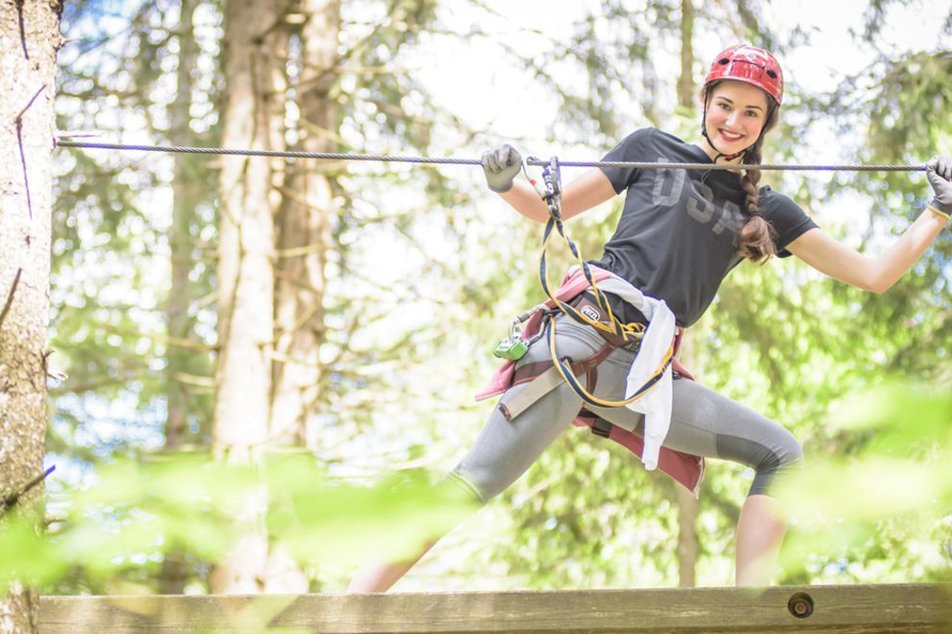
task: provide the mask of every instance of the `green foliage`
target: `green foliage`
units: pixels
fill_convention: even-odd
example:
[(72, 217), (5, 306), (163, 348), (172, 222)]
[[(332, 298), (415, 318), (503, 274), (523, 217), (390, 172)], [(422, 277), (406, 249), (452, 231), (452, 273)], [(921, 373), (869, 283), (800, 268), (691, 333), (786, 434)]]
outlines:
[[(188, 158), (144, 160), (136, 156), (72, 151), (60, 153), (53, 224), (52, 299), (52, 364), (70, 378), (52, 389), (55, 416), (48, 442), (50, 452), (90, 460), (94, 454), (124, 453), (161, 444), (166, 394), (171, 383), (183, 384), (188, 395), (190, 440), (200, 440), (207, 424), (210, 401), (211, 360), (208, 355), (214, 319), (207, 300), (211, 292), (215, 214), (216, 170), (207, 162)], [(215, 2), (198, 2), (206, 18), (200, 30), (181, 32), (178, 1), (152, 3), (70, 3), (63, 21), (68, 43), (59, 55), (58, 128), (69, 131), (97, 131), (117, 137), (142, 130), (160, 143), (172, 142), (170, 109), (178, 95), (174, 80), (184, 39), (197, 39), (198, 55), (210, 62), (209, 32), (214, 30)], [(171, 249), (169, 203), (176, 185), (188, 192), (192, 218), (183, 232), (194, 242), (186, 251), (191, 280), (187, 331), (174, 340), (168, 336), (165, 310), (170, 290), (168, 274)], [(218, 129), (207, 107), (218, 100), (215, 72), (195, 78), (194, 116), (188, 118), (192, 143), (214, 145)], [(175, 184), (175, 160), (186, 163), (184, 182)], [(168, 357), (176, 356), (176, 377), (166, 372)], [(121, 433), (131, 425), (137, 433)]]
[(912, 147), (919, 148), (926, 154), (939, 152), (941, 143), (950, 141), (950, 133), (946, 126), (936, 124), (945, 120), (952, 103), (952, 88), (946, 80), (952, 72), (952, 50), (935, 52), (916, 52), (890, 61), (885, 66), (881, 82), (870, 105), (870, 127), (868, 135), (871, 151), (886, 160), (902, 161), (912, 159), (907, 152)]
[(952, 416), (952, 393), (936, 392), (905, 382), (889, 382), (853, 396), (827, 418), (833, 433), (851, 436), (853, 440), (848, 451), (821, 456), (810, 461), (808, 467), (783, 483), (778, 495), (786, 501), (795, 529), (784, 559), (792, 576), (817, 575), (826, 566), (846, 576), (861, 581), (868, 572), (849, 561), (855, 559), (870, 561), (875, 579), (949, 579), (949, 510), (952, 505), (952, 432), (948, 426)]
[[(448, 470), (472, 441), (491, 405), (472, 405), (472, 394), (494, 368), (488, 349), (504, 332), (510, 317), (541, 300), (536, 260), (542, 230), (484, 197), (479, 173), (374, 166), (328, 167), (339, 206), (332, 219), (321, 399), (314, 450), (327, 467), (365, 476), (410, 463)], [(903, 282), (879, 297), (819, 277), (802, 265), (778, 260), (763, 268), (742, 266), (731, 275), (707, 317), (690, 332), (691, 365), (703, 382), (789, 426), (804, 443), (810, 465), (830, 453), (857, 460), (884, 430), (833, 428), (828, 410), (847, 395), (898, 374), (923, 384), (948, 385), (949, 277), (952, 243), (946, 234)], [(168, 267), (170, 161), (64, 151), (54, 223), (54, 368), (64, 368), (72, 380), (55, 388), (51, 451), (94, 463), (162, 444), (164, 365), (171, 355), (161, 312), (168, 283), (155, 275)], [(120, 464), (101, 473), (102, 486), (78, 496), (67, 519), (47, 540), (11, 518), (0, 546), (25, 571), (62, 591), (116, 589), (119, 578), (151, 588), (164, 552), (184, 547), (192, 575), (201, 575), (234, 528), (220, 523), (220, 494), (268, 483), (270, 532), (315, 569), (315, 585), (337, 590), (340, 580), (327, 565), (413, 548), (412, 506), (442, 529), (451, 522), (422, 495), (392, 496), (397, 480), (370, 490), (331, 480), (310, 460), (286, 457), (257, 472), (224, 471), (199, 461)], [(677, 517), (667, 481), (644, 472), (629, 453), (581, 431), (568, 431), (489, 512), (504, 510), (511, 521), (492, 534), (478, 522), (456, 534), (456, 553), (474, 553), (452, 570), (469, 587), (590, 587), (672, 584), (676, 568)], [(525, 138), (526, 145), (552, 144), (560, 154), (577, 143), (587, 158), (596, 158), (632, 128), (656, 123), (693, 140), (697, 113), (672, 112), (675, 78), (666, 70), (679, 43), (679, 2), (603, 2), (562, 40), (540, 32), (476, 33), (509, 51), (526, 84), (547, 86), (560, 107), (540, 138)], [(470, 155), (495, 137), (495, 130), (470, 130), (464, 120), (434, 104), (413, 66), (438, 36), (462, 45), (471, 33), (452, 33), (445, 18), (460, 5), (423, 0), (392, 2), (344, 2), (338, 78), (327, 93), (340, 104), (337, 129), (324, 132), (343, 150)], [(793, 73), (783, 125), (767, 144), (769, 159), (816, 159), (800, 139), (831, 124), (842, 156), (874, 162), (918, 162), (950, 147), (949, 51), (913, 51), (879, 60), (828, 95), (807, 95)], [(87, 31), (107, 5), (89, 2), (90, 18), (70, 13), (59, 96), (61, 130), (99, 129), (118, 135), (141, 130), (160, 143), (168, 139), (169, 81), (175, 69), (175, 2), (114, 6), (119, 31)], [(813, 176), (765, 174), (764, 180), (800, 202), (830, 233), (876, 252), (904, 227), (928, 194), (923, 178), (901, 174)], [(926, 579), (941, 572), (919, 556), (950, 540), (937, 492), (936, 513), (913, 525), (869, 515), (821, 554), (793, 545), (790, 552), (804, 565), (788, 568), (783, 581)], [(188, 169), (192, 182), (190, 322), (187, 368), (193, 441), (202, 442), (212, 396), (217, 170), (203, 158)], [(711, 460), (700, 501), (700, 583), (728, 583), (736, 514), (750, 480), (749, 470)], [(728, 31), (784, 49), (810, 43), (804, 32), (770, 33), (766, 3), (748, 1), (704, 8), (695, 28), (698, 34)], [(205, 61), (191, 117), (196, 144), (214, 145), (221, 78), (217, 66), (220, 27), (217, 2), (203, 2), (211, 35), (202, 38)], [(618, 215), (617, 205), (575, 219), (566, 227), (586, 259), (597, 259)], [(893, 445), (922, 458), (907, 470), (908, 480), (921, 484), (938, 450), (915, 446), (912, 434)], [(848, 461), (817, 470), (823, 477), (866, 490)], [(571, 259), (560, 245), (550, 255), (550, 282), (556, 282)], [(832, 210), (845, 194), (865, 209), (844, 219)], [(527, 57), (511, 43), (524, 38), (545, 43)], [(869, 14), (877, 25), (893, 2), (875, 2)], [(900, 394), (901, 410), (917, 411), (920, 397)], [(892, 484), (857, 466), (856, 472), (887, 489)], [(912, 425), (925, 438), (946, 433)]]
[[(431, 536), (445, 532), (473, 511), (474, 501), (445, 486), (433, 486), (424, 471), (402, 471), (371, 486), (357, 486), (331, 478), (312, 456), (297, 454), (272, 455), (258, 468), (218, 463), (202, 455), (176, 455), (155, 456), (143, 462), (120, 460), (98, 468), (94, 484), (57, 500), (66, 513), (45, 536), (37, 532), (31, 519), (14, 512), (0, 524), (0, 588), (14, 579), (29, 580), (47, 589), (79, 567), (92, 579), (105, 580), (143, 565), (161, 554), (183, 550), (210, 562), (224, 555), (243, 532), (244, 521), (254, 525), (264, 521), (274, 542), (286, 547), (302, 564), (314, 566), (331, 563), (355, 565), (368, 559), (403, 558)], [(263, 500), (268, 510), (264, 517), (242, 515), (247, 506)]]

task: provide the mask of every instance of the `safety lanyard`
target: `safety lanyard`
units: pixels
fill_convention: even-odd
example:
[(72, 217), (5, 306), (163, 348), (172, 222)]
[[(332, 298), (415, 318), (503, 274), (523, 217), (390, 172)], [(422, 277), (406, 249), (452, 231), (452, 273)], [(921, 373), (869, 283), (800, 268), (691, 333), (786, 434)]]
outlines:
[[(528, 174), (527, 163), (530, 159), (523, 160), (523, 171), (526, 178), (546, 203), (549, 215), (545, 228), (539, 270), (541, 286), (549, 300), (562, 312), (577, 322), (588, 325), (602, 332), (619, 337), (626, 343), (631, 342), (644, 333), (645, 325), (638, 323), (622, 324), (613, 312), (608, 299), (598, 288), (589, 266), (582, 258), (576, 245), (566, 234), (561, 216), (561, 176), (557, 157), (552, 157), (543, 170), (544, 191)], [(572, 306), (560, 300), (551, 292), (547, 279), (546, 255), (550, 241), (555, 232), (562, 237), (581, 269), (589, 284), (597, 304), (607, 316), (607, 324), (591, 318)], [(674, 352), (673, 340), (666, 353), (661, 364), (647, 381), (625, 400), (613, 401), (602, 399), (588, 392), (576, 378), (568, 364), (558, 356), (556, 349), (556, 334), (555, 319), (549, 314), (547, 328), (547, 338), (552, 362), (564, 380), (582, 400), (591, 405), (602, 407), (623, 407), (638, 400), (660, 381), (673, 358)]]

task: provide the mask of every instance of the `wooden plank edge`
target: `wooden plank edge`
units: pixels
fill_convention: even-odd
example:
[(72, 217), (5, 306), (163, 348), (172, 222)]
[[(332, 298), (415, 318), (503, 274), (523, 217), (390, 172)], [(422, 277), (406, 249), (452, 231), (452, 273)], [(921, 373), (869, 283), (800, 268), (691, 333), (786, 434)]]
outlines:
[(476, 634), (484, 632), (523, 634), (635, 634), (669, 632), (952, 632), (952, 586), (931, 584), (883, 584), (879, 585), (773, 587), (754, 591), (733, 588), (433, 593), (401, 593), (362, 595), (327, 594), (238, 596), (45, 596), (40, 598), (39, 634), (142, 634), (146, 632), (252, 632), (279, 629), (326, 634)]

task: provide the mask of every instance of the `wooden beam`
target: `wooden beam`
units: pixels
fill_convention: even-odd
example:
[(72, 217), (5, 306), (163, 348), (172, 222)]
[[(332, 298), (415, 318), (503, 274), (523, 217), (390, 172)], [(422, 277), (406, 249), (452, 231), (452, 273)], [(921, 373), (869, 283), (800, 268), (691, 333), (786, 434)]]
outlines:
[(564, 591), (549, 592), (398, 593), (369, 595), (231, 596), (47, 596), (40, 598), (39, 634), (139, 634), (161, 632), (172, 634), (199, 631), (254, 633), (271, 629), (332, 634), (478, 634), (486, 632), (528, 634), (619, 634), (713, 632), (827, 632), (848, 633), (952, 632), (952, 593), (947, 585), (892, 585), (781, 587), (750, 591), (728, 588)]

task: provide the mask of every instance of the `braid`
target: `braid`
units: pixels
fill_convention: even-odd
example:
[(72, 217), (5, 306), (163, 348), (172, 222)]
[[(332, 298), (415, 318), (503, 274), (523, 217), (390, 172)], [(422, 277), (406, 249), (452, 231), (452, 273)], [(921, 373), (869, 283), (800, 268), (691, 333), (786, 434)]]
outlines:
[[(774, 241), (775, 230), (759, 213), (759, 183), (761, 176), (761, 171), (757, 169), (746, 169), (740, 183), (746, 194), (746, 210), (747, 220), (737, 238), (738, 254), (757, 263), (764, 263), (777, 252)], [(758, 165), (762, 162), (761, 150), (765, 133), (775, 125), (777, 108), (773, 107), (768, 114), (763, 131), (756, 143), (745, 151), (743, 164)]]
[[(751, 214), (756, 213), (759, 209), (759, 191), (758, 187), (761, 176), (761, 171), (756, 169), (746, 169), (741, 181), (742, 186), (746, 193), (746, 211)], [(756, 165), (762, 162), (761, 148), (762, 142), (762, 138), (753, 146), (747, 150), (743, 161), (745, 164)]]

